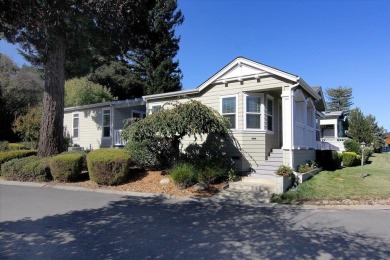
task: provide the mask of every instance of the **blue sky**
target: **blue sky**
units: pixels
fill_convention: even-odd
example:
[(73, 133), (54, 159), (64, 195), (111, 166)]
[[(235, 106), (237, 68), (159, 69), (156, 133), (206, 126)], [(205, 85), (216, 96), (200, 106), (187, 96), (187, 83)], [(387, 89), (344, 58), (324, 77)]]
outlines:
[[(281, 1), (259, 0), (179, 0), (179, 6), (185, 17), (184, 23), (175, 31), (181, 36), (180, 49), (177, 57), (184, 76), (182, 81), (184, 90), (195, 88), (236, 57), (241, 56), (266, 64), (302, 77), (307, 83), (313, 86), (322, 85), (323, 89), (341, 86), (353, 87), (354, 107), (360, 107), (365, 114), (373, 114), (380, 125), (390, 130), (390, 85), (390, 1), (384, 0), (321, 1), (317, 0)], [(14, 49), (0, 40), (0, 51), (9, 55), (20, 65), (24, 62)]]

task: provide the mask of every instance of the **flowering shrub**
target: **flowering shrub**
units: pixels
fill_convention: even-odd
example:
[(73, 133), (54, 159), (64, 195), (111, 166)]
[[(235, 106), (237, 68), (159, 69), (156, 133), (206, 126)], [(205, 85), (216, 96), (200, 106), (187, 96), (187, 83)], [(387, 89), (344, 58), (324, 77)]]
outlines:
[(287, 177), (291, 177), (293, 174), (293, 169), (291, 167), (283, 165), (280, 165), (278, 169), (275, 173), (278, 175)]
[(317, 168), (317, 165), (315, 161), (311, 160), (308, 160), (306, 164), (302, 164), (298, 166), (298, 170), (296, 170), (300, 173), (303, 173), (308, 172)]

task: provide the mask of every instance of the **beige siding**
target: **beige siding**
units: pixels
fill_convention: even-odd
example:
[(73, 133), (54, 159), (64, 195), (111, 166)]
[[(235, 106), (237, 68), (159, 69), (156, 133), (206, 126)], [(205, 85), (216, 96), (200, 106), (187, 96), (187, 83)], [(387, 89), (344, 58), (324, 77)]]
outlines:
[(65, 112), (64, 117), (64, 126), (68, 134), (72, 137), (73, 129), (73, 114), (78, 112), (79, 116), (79, 138), (74, 138), (72, 143), (77, 144), (86, 149), (90, 148), (95, 149), (103, 147), (111, 147), (111, 138), (102, 138), (102, 126), (101, 128), (102, 121), (102, 109), (110, 109), (110, 107), (99, 107), (101, 108), (85, 109), (81, 111), (71, 112)]
[[(192, 95), (178, 99), (178, 97), (157, 99), (152, 101), (147, 101), (147, 108), (150, 110), (153, 105), (159, 105), (171, 101), (185, 102), (191, 99), (199, 101), (208, 106), (220, 112), (221, 98), (223, 96), (237, 95), (237, 113), (238, 129), (233, 132), (233, 140), (228, 143), (225, 148), (226, 156), (232, 157), (241, 159), (235, 161), (236, 165), (239, 170), (246, 170), (257, 167), (264, 162), (273, 148), (280, 148), (279, 139), (279, 121), (278, 117), (279, 113), (279, 108), (278, 103), (281, 98), (281, 90), (283, 86), (289, 85), (289, 83), (273, 77), (264, 77), (259, 80), (254, 79), (246, 80), (242, 82), (231, 82), (227, 84), (219, 83), (211, 85), (205, 89), (200, 94)], [(262, 131), (253, 132), (244, 130), (244, 119), (245, 113), (244, 102), (245, 92), (269, 94), (273, 97), (273, 122), (273, 133)], [(183, 152), (189, 145), (193, 144), (194, 140), (190, 138), (184, 138), (182, 148)], [(197, 144), (201, 144), (206, 141), (197, 140)]]

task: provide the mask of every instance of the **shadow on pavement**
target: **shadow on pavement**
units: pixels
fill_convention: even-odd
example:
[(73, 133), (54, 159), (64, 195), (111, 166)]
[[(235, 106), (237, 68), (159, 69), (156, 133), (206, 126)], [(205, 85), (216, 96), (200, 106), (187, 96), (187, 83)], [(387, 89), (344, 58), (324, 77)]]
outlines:
[(17, 221), (0, 222), (0, 258), (38, 258), (42, 259), (59, 258), (84, 258), (88, 259), (127, 258), (138, 259), (142, 258), (183, 259), (282, 259), (327, 257), (352, 259), (359, 258), (387, 258), (390, 254), (389, 245), (377, 238), (349, 232), (342, 228), (323, 227), (316, 229), (295, 228), (291, 217), (300, 214), (303, 209), (298, 207), (279, 206), (257, 207), (238, 203), (233, 199), (228, 199), (221, 203), (212, 199), (184, 201), (169, 200), (162, 196), (145, 198), (135, 197), (125, 197), (119, 201), (111, 202), (108, 206), (96, 209), (70, 212), (66, 214), (49, 216), (36, 220), (25, 219)]

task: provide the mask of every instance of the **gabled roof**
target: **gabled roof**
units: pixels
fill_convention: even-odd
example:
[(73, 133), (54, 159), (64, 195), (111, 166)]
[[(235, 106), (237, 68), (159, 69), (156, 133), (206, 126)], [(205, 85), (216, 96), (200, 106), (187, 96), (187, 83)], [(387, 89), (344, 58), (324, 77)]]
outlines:
[(320, 86), (315, 86), (311, 88), (321, 97), (320, 103), (319, 101), (316, 105), (316, 106), (318, 110), (322, 111), (326, 111), (326, 103), (323, 93), (322, 87)]
[(242, 57), (237, 57), (232, 61), (204, 82), (194, 90), (188, 90), (171, 92), (151, 95), (143, 96), (144, 100), (170, 97), (186, 95), (191, 94), (195, 94), (200, 92), (204, 89), (211, 84), (221, 82), (228, 82), (247, 79), (252, 78), (259, 78), (270, 75), (274, 75), (289, 81), (293, 83), (297, 83), (304, 89), (312, 96), (317, 100), (320, 100), (321, 98), (305, 81), (298, 76), (294, 75), (267, 65)]

